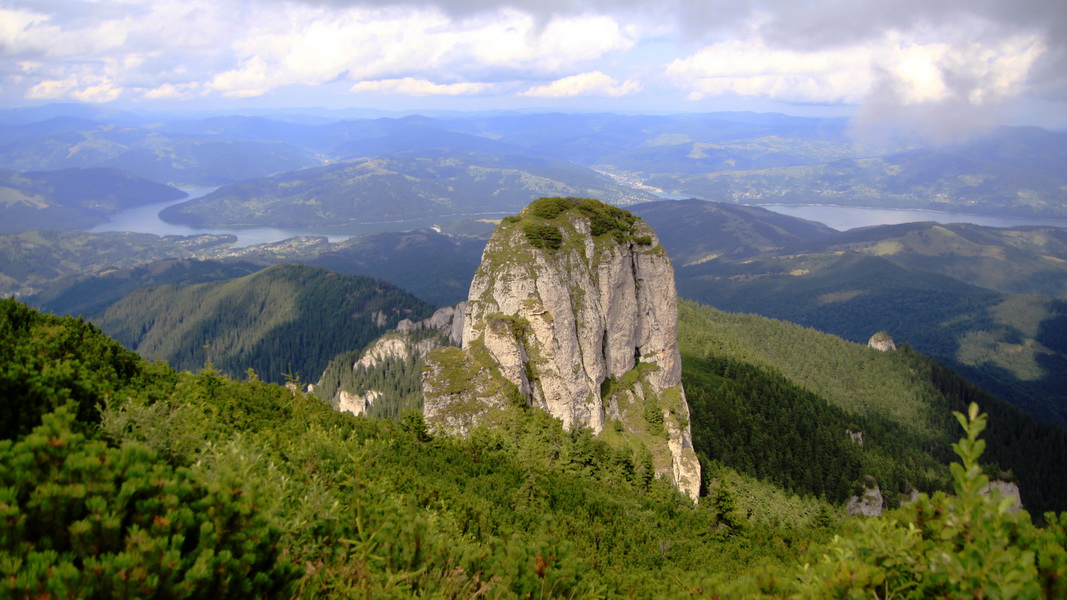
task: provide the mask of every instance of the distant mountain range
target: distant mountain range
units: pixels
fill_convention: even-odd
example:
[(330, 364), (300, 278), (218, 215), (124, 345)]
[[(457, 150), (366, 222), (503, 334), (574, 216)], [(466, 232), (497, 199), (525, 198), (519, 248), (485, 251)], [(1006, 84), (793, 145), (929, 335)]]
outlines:
[(850, 157), (814, 164), (760, 165), (756, 164), (696, 172), (654, 173), (644, 170), (646, 183), (676, 192), (715, 200), (742, 203), (824, 204), (894, 208), (912, 208), (1007, 216), (1038, 216), (1067, 217), (1067, 175), (1061, 167), (1067, 163), (1067, 134), (1032, 128), (1001, 128), (984, 138), (951, 146), (920, 148), (879, 156)]
[[(651, 200), (655, 191), (738, 204), (781, 203), (929, 209), (1007, 216), (1067, 218), (1066, 177), (1061, 167), (1067, 160), (1067, 133), (1022, 127), (1003, 127), (977, 140), (935, 147), (912, 141), (872, 147), (849, 138), (849, 121), (751, 113), (654, 115), (586, 114), (459, 114), (435, 117), (331, 119), (316, 115), (280, 114), (261, 116), (140, 115), (55, 108), (0, 112), (0, 168), (18, 172), (97, 167), (118, 168), (159, 183), (223, 187), (212, 196), (170, 210), (167, 217), (175, 222), (303, 227), (400, 220), (415, 214), (445, 215), (469, 212), (512, 212), (537, 196), (574, 194), (622, 204)], [(27, 230), (30, 226), (16, 219), (6, 219)]]
[(204, 197), (165, 209), (160, 215), (166, 221), (196, 226), (234, 226), (255, 225), (294, 228), (319, 228), (430, 217), (515, 212), (539, 196), (599, 197), (620, 205), (655, 199), (654, 194), (624, 186), (595, 171), (562, 161), (532, 157), (435, 150), (431, 151), (405, 151), (370, 159), (359, 159), (226, 186)]

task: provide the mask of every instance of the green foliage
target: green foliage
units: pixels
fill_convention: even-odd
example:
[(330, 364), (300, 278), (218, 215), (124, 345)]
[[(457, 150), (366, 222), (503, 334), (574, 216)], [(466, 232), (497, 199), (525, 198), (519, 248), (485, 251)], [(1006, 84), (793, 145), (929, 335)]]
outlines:
[[(524, 215), (546, 220), (554, 220), (565, 213), (572, 212), (589, 219), (591, 236), (597, 237), (611, 233), (619, 243), (627, 240), (632, 234), (632, 226), (639, 219), (627, 211), (589, 198), (559, 197), (546, 197), (533, 201), (524, 211)], [(534, 224), (526, 224), (523, 229), (527, 236), (536, 247), (543, 247), (534, 242), (531, 231), (536, 230)], [(642, 236), (639, 245), (651, 245), (652, 240), (651, 236)]]
[(145, 386), (142, 363), (138, 357), (102, 335), (96, 327), (82, 321), (39, 313), (12, 299), (0, 299), (0, 439), (14, 439), (29, 432), (40, 423), (41, 416), (69, 403), (79, 422), (88, 423), (98, 420), (96, 401), (100, 398), (112, 396), (132, 386)]
[[(804, 567), (799, 562), (812, 545), (826, 541), (841, 516), (824, 501), (791, 495), (720, 464), (706, 470), (708, 497), (697, 506), (654, 475), (647, 449), (611, 446), (585, 429), (565, 431), (559, 421), (536, 409), (503, 409), (494, 428), (475, 428), (467, 438), (431, 438), (417, 413), (393, 422), (336, 413), (316, 398), (257, 380), (235, 381), (214, 370), (178, 374), (161, 365), (148, 365), (135, 359), (141, 383), (119, 387), (117, 376), (103, 369), (104, 388), (124, 390), (118, 394), (90, 393), (78, 402), (103, 402), (101, 427), (80, 425), (66, 407), (47, 414), (35, 432), (0, 444), (0, 583), (6, 595), (76, 595), (85, 597), (273, 595), (294, 593), (297, 597), (640, 597), (792, 595), (806, 597), (838, 589), (876, 591), (871, 581), (897, 581), (920, 556), (906, 549), (943, 549), (963, 566), (924, 578), (941, 590), (973, 590), (975, 555), (994, 558), (980, 585), (1006, 591), (1047, 590), (1048, 597), (1062, 596), (1066, 518), (1047, 514), (1048, 528), (1038, 531), (1023, 513), (989, 522), (977, 500), (968, 520), (943, 493), (889, 515), (910, 515), (898, 525), (857, 524)], [(974, 440), (957, 445), (965, 460), (962, 473), (970, 482), (980, 445)], [(941, 532), (919, 545), (892, 547), (927, 526)], [(15, 337), (16, 356), (36, 354), (35, 340)], [(75, 367), (94, 359), (75, 346), (66, 358)], [(70, 318), (53, 322), (58, 330), (86, 327)], [(93, 350), (103, 338), (92, 332), (83, 346)], [(1004, 573), (1037, 573), (1029, 579)], [(839, 562), (822, 564), (823, 553)], [(855, 553), (841, 540), (854, 540)], [(859, 573), (844, 581), (839, 573)]]
[(0, 589), (4, 595), (94, 598), (138, 598), (143, 597), (204, 598), (287, 597), (298, 570), (280, 556), (280, 535), (257, 509), (260, 498), (243, 490), (243, 482), (233, 479), (204, 484), (183, 468), (172, 469), (144, 447), (132, 442), (115, 449), (71, 430), (75, 418), (64, 407), (45, 416), (43, 424), (17, 443), (0, 442)]
[(918, 598), (943, 597), (1004, 598), (1060, 598), (1067, 590), (1067, 553), (1063, 550), (1067, 539), (1062, 526), (1063, 516), (1047, 515), (1053, 526), (1044, 531), (1036, 530), (1025, 512), (1011, 513), (1012, 499), (999, 497), (998, 492), (982, 494), (989, 481), (978, 462), (986, 443), (978, 437), (986, 425), (986, 418), (973, 403), (966, 414), (954, 413), (967, 435), (952, 447), (961, 460), (951, 465), (955, 495), (920, 495), (919, 500), (882, 518), (859, 522), (848, 536), (837, 538), (825, 548), (818, 551), (815, 563), (801, 572), (799, 591), (806, 597), (847, 597), (866, 596)]
[(653, 436), (665, 436), (663, 412), (657, 400), (654, 396), (650, 396), (645, 399), (643, 411), (648, 433)]
[[(715, 461), (744, 473), (769, 481), (796, 493), (821, 496), (839, 504), (851, 496), (851, 484), (871, 469), (902, 487), (910, 483), (902, 477), (898, 480), (882, 470), (883, 464), (864, 460), (864, 453), (846, 434), (847, 413), (767, 370), (724, 358), (699, 359), (683, 354), (683, 379), (691, 414), (694, 449), (708, 461)], [(916, 458), (918, 453), (902, 444), (892, 456), (899, 460)], [(868, 452), (880, 452), (878, 437), (871, 441)], [(890, 468), (903, 470), (904, 465), (892, 460)]]
[[(978, 390), (957, 374), (902, 345), (896, 352), (880, 352), (807, 328), (752, 315), (732, 314), (684, 301), (679, 304), (679, 342), (683, 356), (683, 378), (692, 413), (694, 444), (700, 454), (756, 476), (766, 476), (783, 486), (801, 493), (824, 493), (838, 500), (862, 474), (875, 475), (892, 506), (900, 493), (949, 489), (950, 479), (945, 466), (953, 456), (948, 451), (956, 421), (951, 414), (977, 400), (993, 417), (988, 436), (990, 461), (1018, 476), (1024, 505), (1038, 514), (1067, 509), (1067, 483), (1056, 466), (1067, 463), (1067, 431), (1037, 422), (1014, 407)], [(864, 431), (864, 446), (854, 446), (843, 432), (847, 429)], [(770, 459), (780, 465), (779, 470), (762, 470)], [(834, 476), (839, 464), (847, 478), (841, 482)], [(813, 486), (801, 483), (813, 479), (821, 482)], [(779, 403), (789, 407), (789, 412), (778, 410)]]
[(543, 219), (554, 219), (558, 216), (574, 207), (574, 203), (566, 198), (556, 197), (550, 198), (541, 198), (528, 205), (527, 209), (530, 215)]
[(523, 225), (523, 232), (530, 244), (537, 248), (553, 250), (558, 250), (562, 244), (562, 234), (557, 226), (547, 224), (531, 223), (527, 223)]

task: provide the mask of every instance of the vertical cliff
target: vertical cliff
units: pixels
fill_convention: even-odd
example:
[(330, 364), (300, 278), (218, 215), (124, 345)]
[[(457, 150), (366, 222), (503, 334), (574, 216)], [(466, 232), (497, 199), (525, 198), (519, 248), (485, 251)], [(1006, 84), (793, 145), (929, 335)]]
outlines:
[(529, 205), (520, 215), (504, 219), (491, 237), (473, 281), (467, 304), (461, 348), (442, 349), (430, 355), (423, 378), (426, 420), (433, 427), (460, 433), (491, 417), (493, 410), (524, 403), (547, 411), (569, 427), (588, 427), (611, 443), (651, 453), (656, 471), (695, 499), (699, 488), (699, 468), (691, 442), (688, 408), (681, 382), (681, 364), (676, 342), (677, 304), (672, 264), (650, 227), (624, 210), (587, 199), (544, 198)]

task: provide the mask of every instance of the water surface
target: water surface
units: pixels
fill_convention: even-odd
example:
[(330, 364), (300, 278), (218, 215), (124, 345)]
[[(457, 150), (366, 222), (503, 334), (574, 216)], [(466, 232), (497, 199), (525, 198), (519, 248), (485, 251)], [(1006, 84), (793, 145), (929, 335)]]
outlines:
[(822, 223), (834, 229), (844, 231), (852, 228), (913, 222), (964, 223), (993, 227), (1044, 226), (1067, 227), (1067, 220), (986, 216), (924, 210), (906, 209), (899, 210), (889, 209), (837, 206), (833, 205), (768, 205), (758, 204), (763, 208), (786, 215)]

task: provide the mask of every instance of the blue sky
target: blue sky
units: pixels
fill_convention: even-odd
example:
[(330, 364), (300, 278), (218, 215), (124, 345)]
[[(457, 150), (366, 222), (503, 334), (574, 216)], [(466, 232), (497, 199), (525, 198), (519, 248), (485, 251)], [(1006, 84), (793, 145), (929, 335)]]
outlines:
[(70, 101), (107, 104), (125, 108), (213, 108), (305, 106), (399, 109), (517, 109), (681, 111), (747, 110), (850, 115), (871, 128), (888, 123), (947, 135), (1004, 122), (1067, 128), (1067, 3), (1060, 0), (924, 0), (698, 1), (654, 0), (425, 1), (271, 0), (0, 0), (0, 105), (7, 107)]

